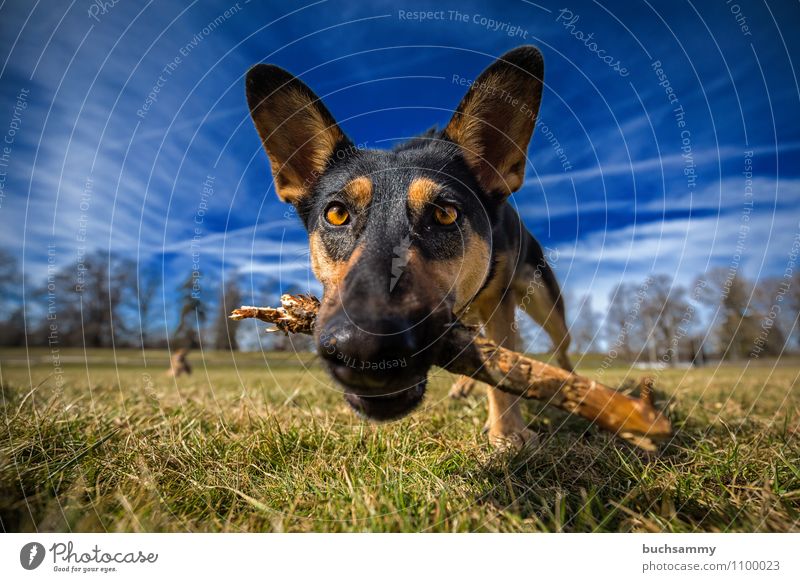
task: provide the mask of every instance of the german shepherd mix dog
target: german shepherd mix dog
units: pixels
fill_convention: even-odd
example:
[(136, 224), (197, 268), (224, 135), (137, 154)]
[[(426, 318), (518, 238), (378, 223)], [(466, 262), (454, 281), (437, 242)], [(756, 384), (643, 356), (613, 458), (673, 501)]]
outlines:
[[(490, 339), (513, 350), (518, 347), (514, 308), (523, 307), (546, 330), (554, 344), (560, 365), (570, 370), (567, 348), (570, 342), (558, 283), (538, 244), (506, 199), (523, 185), (528, 146), (535, 124), (543, 88), (543, 58), (537, 48), (525, 45), (504, 54), (476, 79), (442, 132), (432, 130), (390, 151), (357, 149), (321, 101), (302, 81), (275, 65), (256, 65), (247, 73), (246, 88), (251, 115), (270, 160), (277, 194), (283, 201), (293, 204), (308, 231), (312, 269), (325, 289), (314, 333), (318, 350), (332, 376), (343, 386), (346, 401), (363, 416), (377, 421), (401, 418), (420, 404), (425, 392), (427, 374), (435, 358), (438, 340), (455, 319), (481, 326)], [(517, 397), (488, 387), (489, 415), (486, 427), (493, 445), (521, 447), (534, 436), (523, 421)], [(461, 378), (454, 385), (450, 395), (463, 396), (471, 387), (471, 379)]]

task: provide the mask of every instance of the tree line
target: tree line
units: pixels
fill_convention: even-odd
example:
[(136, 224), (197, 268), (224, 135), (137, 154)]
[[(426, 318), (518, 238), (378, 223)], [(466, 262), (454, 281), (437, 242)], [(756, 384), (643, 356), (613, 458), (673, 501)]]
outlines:
[[(280, 334), (260, 334), (257, 326), (231, 322), (227, 314), (243, 303), (273, 304), (278, 302), (277, 281), (267, 281), (244, 301), (241, 282), (235, 277), (214, 281), (190, 272), (178, 289), (164, 289), (161, 267), (139, 268), (136, 262), (97, 251), (62, 269), (48, 267), (45, 281), (34, 284), (24, 280), (16, 258), (0, 250), (0, 299), (3, 307), (0, 322), (0, 345), (18, 345), (104, 348), (173, 348), (234, 350), (258, 347), (280, 350), (312, 348), (308, 338), (290, 338)], [(566, 297), (574, 353), (599, 352), (627, 361), (661, 362), (667, 365), (701, 363), (708, 359), (740, 359), (779, 355), (800, 349), (800, 272), (751, 281), (732, 269), (716, 268), (698, 277), (690, 288), (675, 284), (671, 276), (653, 274), (638, 282), (621, 282), (609, 293), (605, 314), (594, 308), (591, 294)], [(547, 350), (544, 335), (521, 318), (529, 350)]]
[[(16, 258), (0, 249), (0, 300), (3, 308), (0, 317), (0, 346), (46, 346), (100, 348), (170, 348), (238, 350), (244, 335), (248, 340), (246, 348), (258, 344), (272, 350), (309, 349), (308, 343), (296, 337), (293, 341), (280, 334), (262, 334), (254, 339), (257, 326), (233, 322), (228, 317), (230, 311), (250, 301), (244, 301), (241, 282), (234, 277), (215, 281), (191, 271), (177, 289), (164, 288), (161, 266), (152, 266), (140, 269), (134, 260), (111, 257), (105, 252), (90, 253), (64, 268), (48, 268), (44, 282), (32, 283), (23, 276)], [(276, 281), (267, 281), (262, 292), (257, 293), (260, 302), (277, 302)]]
[(585, 295), (572, 302), (573, 309), (571, 331), (574, 351), (585, 353), (594, 351), (608, 353), (628, 361), (660, 362), (667, 365), (686, 363), (700, 364), (709, 359), (737, 360), (765, 356), (775, 357), (788, 352), (797, 352), (800, 347), (800, 273), (791, 273), (782, 277), (768, 277), (755, 282), (728, 268), (714, 268), (695, 279), (691, 288), (675, 284), (672, 278), (664, 274), (652, 275), (637, 283), (626, 282), (617, 284), (609, 294), (607, 312), (602, 314), (593, 309), (591, 295)]

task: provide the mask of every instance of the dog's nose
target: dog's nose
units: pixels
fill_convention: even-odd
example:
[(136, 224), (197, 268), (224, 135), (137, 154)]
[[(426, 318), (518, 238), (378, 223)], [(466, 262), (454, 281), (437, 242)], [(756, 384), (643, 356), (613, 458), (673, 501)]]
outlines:
[(407, 379), (426, 372), (430, 364), (424, 347), (419, 340), (421, 330), (405, 317), (378, 317), (365, 322), (354, 322), (345, 312), (341, 311), (327, 320), (318, 337), (318, 351), (329, 365), (334, 376), (348, 389), (366, 394), (386, 394), (409, 387)]
[(362, 364), (366, 368), (387, 358), (398, 359), (414, 357), (420, 348), (413, 324), (403, 317), (377, 318), (367, 321), (354, 322), (345, 312), (341, 311), (327, 321), (318, 339), (320, 353), (326, 360), (340, 362), (344, 357)]

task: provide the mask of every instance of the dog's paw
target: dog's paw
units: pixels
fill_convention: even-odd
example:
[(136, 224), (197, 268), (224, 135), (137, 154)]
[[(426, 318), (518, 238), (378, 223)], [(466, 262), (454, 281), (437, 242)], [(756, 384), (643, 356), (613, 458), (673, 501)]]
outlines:
[(464, 376), (460, 376), (452, 385), (449, 391), (449, 397), (455, 399), (462, 399), (468, 397), (474, 389), (476, 382), (474, 379)]
[(503, 452), (518, 452), (524, 449), (537, 446), (539, 442), (539, 435), (531, 429), (524, 428), (513, 430), (489, 430), (489, 442), (495, 450)]

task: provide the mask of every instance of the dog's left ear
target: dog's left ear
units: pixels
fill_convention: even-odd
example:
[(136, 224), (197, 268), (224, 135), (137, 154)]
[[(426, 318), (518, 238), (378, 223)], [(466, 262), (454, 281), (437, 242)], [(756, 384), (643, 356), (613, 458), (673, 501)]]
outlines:
[(503, 55), (474, 81), (445, 130), (445, 136), (460, 146), (464, 158), (476, 176), (481, 186), (487, 193), (504, 198), (520, 188), (524, 179), (527, 148), (532, 135), (541, 100), (544, 68), (542, 55), (535, 46), (521, 46)]
[(338, 149), (347, 147), (351, 144), (323, 103), (308, 86), (285, 70), (273, 65), (256, 65), (248, 71), (246, 79), (247, 98), (253, 120), (269, 157), (277, 193), (282, 201), (297, 204), (307, 195)]

